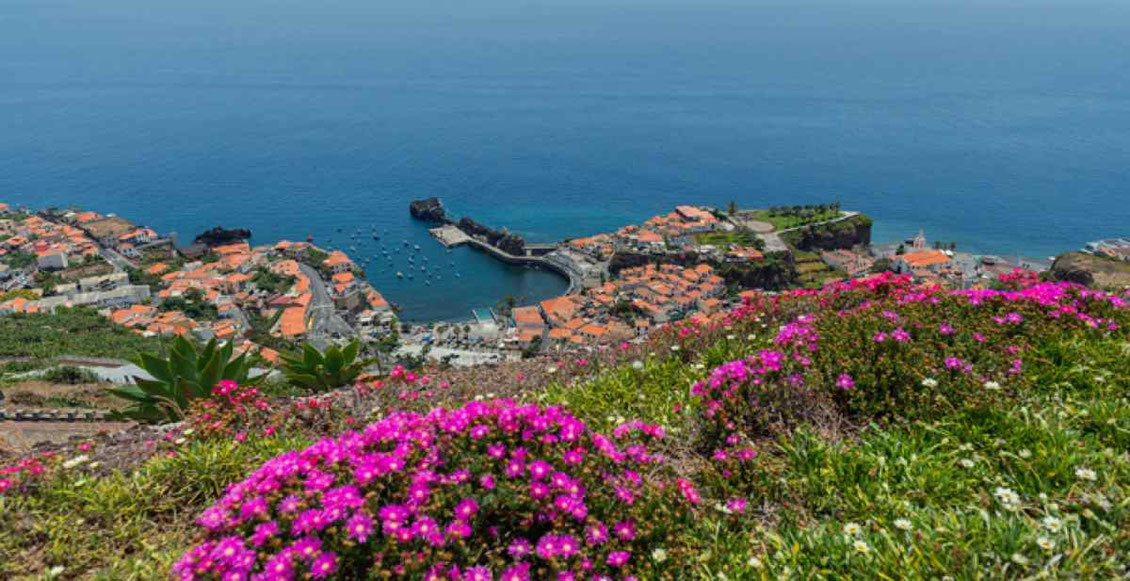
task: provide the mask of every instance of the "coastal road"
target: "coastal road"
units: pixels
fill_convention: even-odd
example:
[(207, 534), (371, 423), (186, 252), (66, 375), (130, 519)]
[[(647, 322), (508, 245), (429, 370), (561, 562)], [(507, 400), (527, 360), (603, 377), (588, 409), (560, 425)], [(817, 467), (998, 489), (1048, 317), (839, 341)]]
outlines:
[(100, 245), (98, 247), (99, 254), (110, 263), (116, 272), (121, 272), (131, 268), (135, 266), (115, 251)]
[(317, 348), (324, 350), (332, 343), (335, 335), (346, 338), (352, 338), (355, 334), (354, 329), (347, 324), (336, 311), (329, 290), (317, 270), (305, 264), (300, 263), (299, 267), (303, 274), (309, 278), (313, 298), (308, 308), (309, 316), (307, 336), (308, 341)]

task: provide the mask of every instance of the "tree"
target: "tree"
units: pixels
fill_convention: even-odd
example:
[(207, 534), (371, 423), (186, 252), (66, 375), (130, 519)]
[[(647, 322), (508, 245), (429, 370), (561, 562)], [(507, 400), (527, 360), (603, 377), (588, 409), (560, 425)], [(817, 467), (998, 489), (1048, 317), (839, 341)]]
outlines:
[(167, 359), (142, 353), (133, 361), (154, 379), (134, 377), (135, 386), (108, 389), (111, 393), (131, 402), (131, 407), (115, 413), (111, 417), (154, 423), (178, 421), (184, 418), (192, 399), (211, 397), (213, 387), (221, 381), (230, 380), (243, 385), (257, 385), (267, 374), (251, 377), (251, 363), (244, 353), (232, 360), (233, 345), (230, 341), (219, 347), (213, 338), (200, 352), (194, 344), (183, 337), (179, 336), (174, 340)]
[(906, 252), (905, 245), (900, 243), (897, 249), (895, 254), (898, 255), (904, 255)]
[(737, 213), (737, 206), (735, 201), (731, 200), (729, 203), (728, 209), (728, 213), (732, 216), (736, 215)]
[(871, 272), (876, 273), (881, 273), (893, 270), (892, 269), (892, 264), (889, 258), (878, 258), (873, 264), (871, 268)]
[(355, 339), (343, 349), (336, 345), (330, 347), (323, 353), (308, 344), (304, 344), (301, 357), (282, 354), (283, 370), (288, 381), (292, 384), (309, 390), (323, 392), (352, 384), (373, 360), (359, 358), (361, 343)]
[(516, 296), (512, 294), (507, 294), (497, 305), (500, 314), (504, 316), (510, 316), (514, 308), (526, 300), (526, 297), (522, 296)]

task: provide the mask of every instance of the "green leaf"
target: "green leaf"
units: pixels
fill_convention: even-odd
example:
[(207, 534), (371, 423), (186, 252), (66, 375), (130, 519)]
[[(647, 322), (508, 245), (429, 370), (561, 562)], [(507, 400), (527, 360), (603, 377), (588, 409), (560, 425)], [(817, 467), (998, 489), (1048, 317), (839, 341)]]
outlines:
[(352, 363), (357, 358), (361, 345), (360, 341), (354, 340), (348, 344), (342, 352), (345, 363), (348, 364)]
[(135, 386), (127, 386), (123, 387), (112, 387), (107, 389), (107, 391), (116, 396), (136, 402), (146, 402), (150, 400), (150, 395)]
[(236, 381), (242, 383), (245, 378), (246, 370), (244, 366), (246, 358), (246, 352), (235, 359), (226, 364), (223, 370), (221, 379), (227, 379)]
[(183, 358), (189, 361), (195, 366), (197, 354), (195, 347), (192, 343), (188, 341), (185, 337), (178, 335), (173, 341), (172, 353), (178, 354)]
[(308, 343), (303, 345), (303, 362), (307, 369), (311, 371), (315, 369), (325, 361), (321, 353)]
[(141, 353), (139, 359), (139, 366), (155, 378), (162, 381), (169, 382), (173, 381), (174, 376), (168, 361), (156, 357), (145, 353)]
[(292, 374), (288, 374), (287, 377), (288, 381), (297, 385), (310, 388), (318, 386), (319, 380), (317, 376), (311, 374), (296, 373)]
[(198, 355), (196, 363), (198, 370), (202, 370), (211, 362), (212, 358), (216, 351), (216, 341), (213, 337), (206, 345), (202, 351)]
[[(178, 378), (186, 378), (194, 382), (199, 376), (195, 361), (195, 354), (193, 354), (193, 359), (188, 359), (182, 354), (174, 350), (170, 355), (170, 369), (174, 376), (174, 380)], [(175, 381), (170, 382), (175, 384)]]
[(230, 360), (233, 352), (234, 347), (234, 343), (230, 341), (226, 341), (223, 346), (219, 351), (221, 355), (222, 360), (226, 362)]
[(340, 373), (344, 366), (345, 359), (341, 350), (335, 346), (327, 350), (325, 354), (325, 367), (328, 372), (333, 375), (337, 375)]
[(220, 381), (224, 363), (219, 353), (213, 350), (213, 354), (206, 364), (201, 374), (198, 384), (201, 393), (197, 394), (202, 397), (207, 395), (213, 387)]

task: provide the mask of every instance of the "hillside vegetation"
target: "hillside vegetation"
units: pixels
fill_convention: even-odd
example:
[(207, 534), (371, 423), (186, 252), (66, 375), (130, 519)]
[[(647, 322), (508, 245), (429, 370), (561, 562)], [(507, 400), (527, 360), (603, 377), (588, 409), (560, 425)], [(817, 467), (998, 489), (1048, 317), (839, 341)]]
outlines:
[(1002, 280), (1011, 291), (920, 288), (890, 274), (816, 290), (757, 297), (744, 306), (712, 321), (686, 321), (656, 333), (645, 346), (626, 345), (567, 360), (534, 359), (515, 366), (420, 375), (397, 368), (388, 377), (317, 399), (276, 399), (231, 383), (194, 409), (186, 423), (163, 434), (141, 432), (16, 461), (0, 483), (0, 576), (217, 579), (364, 578), (505, 579), (1054, 578), (1118, 578), (1130, 573), (1130, 354), (1128, 297), (1024, 278)]
[(75, 357), (128, 358), (139, 352), (157, 352), (159, 344), (158, 339), (145, 338), (124, 327), (117, 325), (94, 310), (86, 307), (59, 308), (52, 314), (18, 314), (0, 317), (0, 358), (20, 358), (43, 359), (71, 356)]

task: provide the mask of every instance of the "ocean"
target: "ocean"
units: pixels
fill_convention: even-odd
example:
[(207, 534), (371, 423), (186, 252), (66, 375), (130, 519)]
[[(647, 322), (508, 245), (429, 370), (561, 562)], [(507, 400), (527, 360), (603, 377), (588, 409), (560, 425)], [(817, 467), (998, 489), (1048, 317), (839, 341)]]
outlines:
[[(35, 206), (75, 206), (122, 215), (185, 239), (215, 225), (252, 228), (255, 244), (314, 236), (318, 243), (341, 247), (358, 259), (370, 257), (369, 278), (412, 321), (468, 318), (475, 307), (492, 306), (508, 294), (535, 300), (558, 294), (567, 286), (554, 274), (505, 267), (468, 248), (446, 254), (407, 213), (410, 199), (438, 195), (452, 212), (521, 233), (534, 243), (606, 231), (686, 203), (750, 207), (835, 201), (873, 216), (875, 240), (892, 240), (918, 232), (977, 252), (1047, 256), (1130, 231), (1130, 2), (1075, 0), (771, 1), (667, 0), (297, 1), (6, 0), (0, 4), (0, 201)], [(395, 278), (410, 266), (402, 252), (390, 264), (381, 253), (406, 241), (420, 248), (443, 278), (425, 286), (418, 270), (414, 281)], [(354, 252), (348, 234), (363, 233)]]

